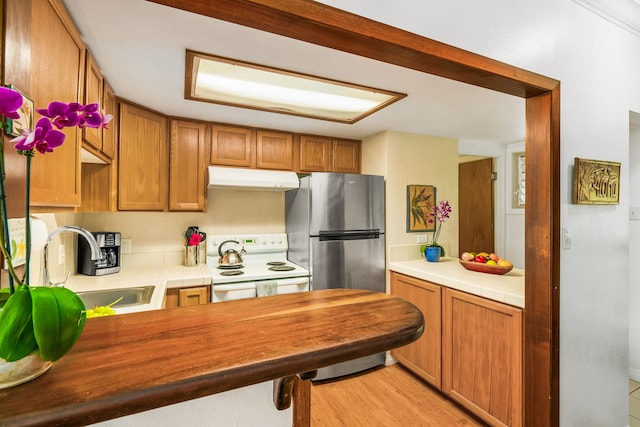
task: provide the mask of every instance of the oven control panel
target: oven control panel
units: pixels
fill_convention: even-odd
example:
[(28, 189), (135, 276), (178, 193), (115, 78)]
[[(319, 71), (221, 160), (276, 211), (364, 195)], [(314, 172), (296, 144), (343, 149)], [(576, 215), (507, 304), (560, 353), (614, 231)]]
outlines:
[(288, 248), (287, 241), (287, 237), (286, 233), (277, 233), (275, 234), (240, 234), (218, 235), (207, 235), (207, 249), (209, 254), (217, 254), (219, 246), (224, 243), (223, 250), (232, 249), (239, 251), (243, 248), (248, 253), (286, 252)]

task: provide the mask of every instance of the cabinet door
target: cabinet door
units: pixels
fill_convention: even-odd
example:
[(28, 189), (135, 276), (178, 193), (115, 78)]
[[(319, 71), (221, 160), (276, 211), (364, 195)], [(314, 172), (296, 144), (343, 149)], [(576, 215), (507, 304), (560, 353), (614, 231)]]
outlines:
[(164, 117), (156, 113), (125, 103), (120, 103), (120, 132), (118, 190), (118, 206), (119, 210), (161, 211), (166, 210), (168, 198), (168, 150), (166, 134), (167, 123)]
[(293, 135), (289, 133), (284, 133), (268, 131), (258, 131), (257, 134), (256, 148), (257, 152), (256, 163), (257, 168), (262, 169), (293, 170), (293, 154), (292, 150), (293, 144)]
[(442, 384), (444, 392), (493, 426), (522, 426), (522, 313), (521, 309), (450, 289), (445, 289), (443, 300), (443, 361)]
[(176, 120), (172, 120), (171, 124), (170, 143), (169, 199), (169, 209), (173, 211), (204, 211), (206, 186), (205, 180), (206, 158), (206, 124), (200, 123)]
[(210, 163), (214, 165), (221, 165), (247, 167), (255, 166), (255, 131), (251, 129), (247, 128), (217, 125), (213, 125), (211, 135), (211, 154)]
[(116, 158), (117, 138), (118, 117), (117, 108), (117, 101), (114, 93), (107, 81), (103, 80), (103, 106), (105, 113), (113, 115), (112, 119), (108, 124), (106, 129), (102, 128), (102, 152), (108, 157), (112, 159)]
[[(31, 6), (32, 18), (30, 26), (31, 30), (30, 55), (31, 63), (30, 96), (37, 108), (46, 108), (51, 101), (73, 102), (82, 102), (80, 87), (85, 61), (85, 47), (63, 8), (58, 2), (34, 1)], [(35, 206), (80, 206), (80, 153), (81, 131), (76, 127), (62, 130), (67, 135), (64, 144), (51, 153), (44, 155), (37, 154), (32, 161), (31, 178), (31, 204)], [(35, 121), (40, 119), (36, 113)]]
[(334, 172), (359, 174), (361, 170), (361, 141), (351, 140), (343, 140), (339, 139), (333, 141), (333, 162), (332, 171)]
[(300, 138), (299, 157), (300, 171), (307, 172), (329, 172), (331, 169), (332, 153), (332, 140), (328, 138), (316, 136), (308, 136), (302, 135)]
[(424, 333), (419, 339), (405, 346), (392, 350), (390, 354), (404, 366), (422, 378), (436, 387), (441, 388), (441, 296), (442, 288), (438, 285), (396, 273), (391, 272), (391, 293), (413, 304), (420, 309), (424, 317)]
[(199, 287), (179, 288), (170, 288), (166, 290), (164, 308), (170, 308), (181, 307), (195, 305), (207, 304), (211, 301), (210, 286), (197, 286)]
[[(102, 110), (103, 104), (103, 77), (94, 58), (88, 50), (86, 52), (85, 76), (84, 99), (85, 104), (97, 103)], [(102, 150), (102, 128), (83, 127), (83, 140), (88, 144), (98, 150)]]

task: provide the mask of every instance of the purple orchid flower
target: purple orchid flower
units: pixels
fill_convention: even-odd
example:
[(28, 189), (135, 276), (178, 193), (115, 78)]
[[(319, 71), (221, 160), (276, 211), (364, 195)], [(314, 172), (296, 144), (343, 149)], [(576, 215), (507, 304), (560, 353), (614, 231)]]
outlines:
[(12, 140), (15, 144), (15, 149), (21, 151), (28, 152), (34, 149), (43, 154), (49, 152), (53, 152), (53, 149), (63, 144), (66, 135), (58, 130), (54, 129), (49, 119), (44, 117), (38, 121), (34, 130), (28, 130), (24, 132), (22, 136), (17, 137)]
[(105, 110), (103, 108), (102, 113), (102, 122), (101, 124), (102, 128), (107, 129), (108, 129), (107, 124), (113, 119), (113, 115), (111, 114), (107, 114)]
[(17, 112), (23, 103), (23, 98), (21, 94), (14, 90), (4, 87), (0, 87), (0, 114), (13, 119), (21, 118)]
[(103, 119), (101, 115), (99, 109), (99, 105), (96, 103), (85, 105), (81, 110), (81, 115), (80, 120), (81, 124), (80, 127), (86, 126), (93, 128), (98, 128), (103, 124)]
[(53, 121), (53, 124), (59, 129), (70, 127), (79, 126), (80, 120), (77, 112), (81, 105), (77, 103), (71, 103), (69, 104), (62, 102), (55, 101), (50, 103), (47, 109), (38, 109), (37, 112), (43, 116)]

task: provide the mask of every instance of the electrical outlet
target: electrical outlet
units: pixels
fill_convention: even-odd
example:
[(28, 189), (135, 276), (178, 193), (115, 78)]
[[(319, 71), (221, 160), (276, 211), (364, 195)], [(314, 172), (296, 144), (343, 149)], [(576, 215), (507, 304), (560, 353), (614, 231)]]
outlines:
[(121, 239), (121, 250), (122, 254), (129, 254), (131, 253), (132, 245), (132, 239)]
[(418, 235), (417, 238), (417, 243), (426, 243), (427, 240), (427, 236), (425, 235)]
[(65, 246), (65, 244), (60, 244), (58, 247), (58, 264), (60, 265), (64, 265), (66, 257)]
[(572, 239), (571, 231), (569, 228), (563, 227), (562, 230), (562, 248), (566, 250), (571, 249)]

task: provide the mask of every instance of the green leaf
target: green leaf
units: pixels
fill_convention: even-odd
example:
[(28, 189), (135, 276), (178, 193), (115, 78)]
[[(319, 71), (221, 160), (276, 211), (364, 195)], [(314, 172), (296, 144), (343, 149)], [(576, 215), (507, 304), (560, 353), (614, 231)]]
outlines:
[(22, 285), (10, 296), (0, 314), (0, 356), (7, 361), (16, 361), (26, 356), (37, 348), (32, 320), (32, 313), (31, 308), (32, 304), (29, 287)]
[(40, 286), (31, 288), (33, 320), (33, 327), (35, 338), (43, 360), (56, 361), (71, 349), (79, 337), (83, 329), (86, 319), (85, 307), (81, 299), (71, 290), (61, 287), (50, 287)]
[(1, 289), (0, 290), (0, 310), (2, 309), (11, 295), (10, 290), (9, 288), (3, 288)]

